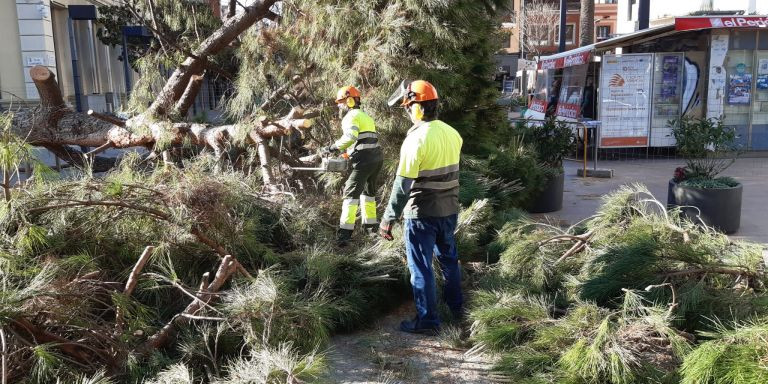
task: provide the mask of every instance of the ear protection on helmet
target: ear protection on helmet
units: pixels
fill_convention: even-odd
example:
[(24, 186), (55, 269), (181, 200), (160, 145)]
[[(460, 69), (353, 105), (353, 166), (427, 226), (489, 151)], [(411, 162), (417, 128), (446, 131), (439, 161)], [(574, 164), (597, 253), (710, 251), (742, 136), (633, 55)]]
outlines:
[(410, 111), (411, 115), (414, 119), (421, 122), (424, 116), (424, 111), (422, 106), (418, 103), (415, 103), (410, 106)]
[(346, 103), (346, 104), (349, 108), (353, 108), (356, 104), (354, 98), (352, 97), (348, 97)]

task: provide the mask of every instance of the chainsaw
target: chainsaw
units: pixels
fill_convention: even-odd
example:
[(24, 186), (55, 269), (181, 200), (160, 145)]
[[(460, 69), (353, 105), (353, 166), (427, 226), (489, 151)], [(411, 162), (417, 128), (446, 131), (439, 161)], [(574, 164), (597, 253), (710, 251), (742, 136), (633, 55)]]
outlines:
[(348, 171), (350, 166), (350, 162), (348, 154), (344, 153), (340, 157), (336, 158), (328, 157), (323, 157), (321, 161), (320, 167), (292, 167), (291, 170), (302, 171), (309, 171), (332, 172), (344, 172)]

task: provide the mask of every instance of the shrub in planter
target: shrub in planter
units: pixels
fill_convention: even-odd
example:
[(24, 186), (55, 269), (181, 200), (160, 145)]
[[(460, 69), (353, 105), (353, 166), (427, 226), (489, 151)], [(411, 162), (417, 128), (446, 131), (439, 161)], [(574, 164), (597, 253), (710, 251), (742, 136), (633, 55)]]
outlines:
[(677, 142), (678, 153), (686, 158), (686, 167), (675, 169), (674, 178), (670, 180), (668, 201), (670, 205), (680, 206), (684, 214), (698, 221), (727, 233), (735, 232), (739, 228), (742, 193), (742, 184), (730, 177), (719, 177), (718, 175), (734, 163), (739, 151), (735, 141), (736, 137), (735, 130), (725, 127), (721, 119), (696, 119), (685, 116), (668, 123)]
[(528, 207), (531, 212), (540, 213), (556, 211), (562, 209), (562, 200), (564, 185), (563, 158), (573, 147), (574, 137), (572, 129), (564, 122), (556, 120), (554, 117), (550, 117), (540, 124), (533, 124), (529, 122), (525, 122), (516, 126), (516, 130), (522, 139), (523, 143), (531, 147), (536, 154), (536, 160), (544, 168), (545, 181), (538, 190), (532, 191), (537, 197)]

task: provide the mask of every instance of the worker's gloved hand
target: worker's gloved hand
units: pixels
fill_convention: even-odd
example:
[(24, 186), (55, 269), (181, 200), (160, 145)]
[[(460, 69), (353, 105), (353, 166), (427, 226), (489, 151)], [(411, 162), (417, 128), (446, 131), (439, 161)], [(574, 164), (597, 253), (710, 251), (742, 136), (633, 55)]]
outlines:
[(321, 154), (326, 155), (334, 154), (340, 151), (339, 150), (339, 149), (333, 144), (326, 147), (321, 148)]
[(379, 235), (383, 238), (389, 241), (393, 241), (392, 229), (393, 223), (392, 221), (382, 220), (379, 227)]

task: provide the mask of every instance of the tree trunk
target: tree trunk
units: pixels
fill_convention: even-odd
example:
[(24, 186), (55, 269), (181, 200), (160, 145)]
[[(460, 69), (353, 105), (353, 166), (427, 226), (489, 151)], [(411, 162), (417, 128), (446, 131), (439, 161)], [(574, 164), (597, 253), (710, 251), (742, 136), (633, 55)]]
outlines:
[(594, 7), (594, 0), (581, 0), (580, 15), (580, 45), (581, 47), (593, 44), (595, 32)]
[(175, 102), (180, 99), (192, 76), (202, 74), (204, 67), (204, 62), (208, 56), (216, 54), (225, 48), (239, 35), (255, 23), (269, 14), (269, 9), (278, 0), (260, 0), (245, 8), (244, 12), (226, 20), (220, 28), (214, 32), (193, 52), (196, 57), (187, 57), (182, 64), (177, 67), (147, 111), (149, 115), (161, 116), (165, 115)]

